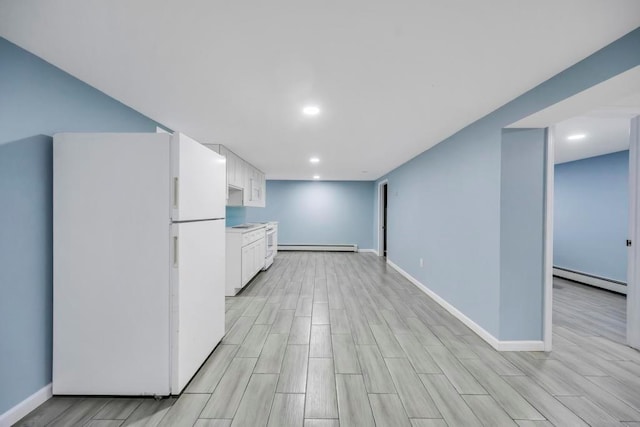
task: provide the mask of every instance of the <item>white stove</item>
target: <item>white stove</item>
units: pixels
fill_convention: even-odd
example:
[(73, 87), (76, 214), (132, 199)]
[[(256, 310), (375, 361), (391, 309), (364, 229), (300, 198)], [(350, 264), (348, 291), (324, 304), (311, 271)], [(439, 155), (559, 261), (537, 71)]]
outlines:
[(265, 222), (266, 228), (266, 244), (265, 265), (263, 270), (268, 269), (273, 263), (275, 256), (277, 253), (277, 234), (278, 222), (272, 221), (268, 222)]

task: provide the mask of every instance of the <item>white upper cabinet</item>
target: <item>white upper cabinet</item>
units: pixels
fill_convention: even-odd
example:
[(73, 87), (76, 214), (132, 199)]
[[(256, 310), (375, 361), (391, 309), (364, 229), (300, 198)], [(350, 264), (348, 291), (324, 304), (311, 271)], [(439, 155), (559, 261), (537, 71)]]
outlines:
[(232, 157), (235, 157), (235, 170), (234, 179), (237, 187), (244, 189), (246, 188), (245, 183), (245, 175), (249, 165), (245, 161), (239, 157), (232, 153), (231, 152)]
[(243, 189), (242, 181), (238, 179), (241, 174), (241, 164), (240, 166), (241, 159), (234, 154), (234, 153), (230, 151), (224, 146), (220, 146), (220, 151), (221, 155), (225, 156), (227, 163), (227, 185), (239, 189)]
[(265, 174), (254, 168), (250, 168), (252, 169), (246, 172), (245, 179), (244, 204), (246, 206), (261, 207), (265, 207)]
[(226, 158), (227, 206), (242, 206), (265, 207), (266, 203), (266, 185), (265, 174), (235, 154), (223, 145), (216, 144), (206, 146)]

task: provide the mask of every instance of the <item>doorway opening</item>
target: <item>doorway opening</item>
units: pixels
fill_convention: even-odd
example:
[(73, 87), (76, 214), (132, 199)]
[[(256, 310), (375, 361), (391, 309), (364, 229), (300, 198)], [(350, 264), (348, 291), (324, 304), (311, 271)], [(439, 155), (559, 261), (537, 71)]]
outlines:
[[(627, 283), (626, 312), (626, 344), (640, 350), (640, 269), (640, 253), (635, 242), (640, 242), (640, 199), (636, 194), (640, 186), (640, 146), (639, 138), (640, 128), (640, 65), (620, 74), (511, 124), (507, 128), (548, 129), (547, 136), (545, 193), (544, 252), (543, 316), (542, 333), (545, 351), (552, 351), (554, 302), (553, 285), (554, 257), (554, 147), (558, 136), (554, 135), (555, 125), (572, 117), (580, 116), (597, 109), (613, 109), (626, 115), (630, 122), (629, 146), (629, 163), (628, 238), (632, 244), (628, 247), (625, 238), (620, 244), (627, 248), (628, 270), (625, 278)], [(598, 337), (614, 345), (620, 345), (604, 338)], [(565, 337), (558, 337), (566, 343)], [(582, 138), (572, 139), (579, 142)]]
[(630, 204), (630, 131), (633, 113), (612, 107), (604, 107), (560, 122), (551, 127), (554, 150), (553, 181), (553, 285), (553, 333), (563, 338), (570, 338), (575, 334), (587, 337), (600, 337), (622, 344), (627, 344), (627, 284), (633, 281), (628, 276), (628, 251), (627, 242), (630, 238), (629, 219), (633, 214)]
[(379, 215), (378, 216), (379, 221), (378, 230), (378, 255), (387, 259), (388, 236), (387, 235), (388, 211), (388, 181), (384, 180), (378, 184)]
[[(635, 107), (622, 109), (609, 107), (597, 109), (600, 113), (605, 112), (609, 120), (621, 120), (623, 151), (608, 150), (614, 153), (587, 157), (579, 162), (610, 162), (617, 157), (617, 166), (613, 166), (598, 179), (590, 181), (579, 176), (569, 177), (574, 186), (579, 180), (585, 185), (587, 197), (595, 189), (602, 199), (590, 207), (582, 207), (582, 219), (574, 212), (568, 215), (555, 205), (558, 203), (565, 204), (568, 197), (556, 194), (556, 179), (564, 180), (565, 171), (556, 175), (557, 169), (555, 155), (562, 156), (561, 151), (555, 149), (563, 137), (567, 142), (575, 139), (576, 133), (563, 135), (560, 129), (562, 122), (550, 127), (548, 143), (547, 170), (546, 269), (545, 298), (545, 348), (550, 352), (552, 336), (557, 335), (564, 340), (572, 336), (574, 342), (582, 339), (605, 340), (640, 349), (640, 296), (638, 292), (639, 276), (638, 271), (639, 253), (634, 242), (638, 240), (638, 199), (636, 194), (639, 188), (638, 169), (638, 149), (640, 144), (638, 128), (640, 124), (640, 102)], [(584, 218), (591, 218), (612, 209), (618, 213), (599, 225), (592, 224), (577, 230), (577, 251), (582, 252), (591, 247), (591, 253), (581, 257), (584, 268), (556, 268), (567, 262), (567, 252), (555, 255), (556, 249), (561, 250), (558, 236), (556, 227), (576, 228), (576, 224), (585, 223)], [(605, 183), (618, 174), (617, 197), (625, 200), (616, 202), (608, 199), (617, 190), (613, 186)], [(603, 247), (609, 246), (607, 255), (598, 254), (597, 239), (608, 239), (608, 243), (602, 243)], [(569, 204), (586, 197), (582, 196), (568, 195)], [(579, 169), (585, 165), (571, 165), (570, 169)], [(603, 265), (600, 258), (606, 258), (608, 266)], [(611, 235), (617, 236), (612, 242)], [(597, 271), (609, 272), (604, 274)]]

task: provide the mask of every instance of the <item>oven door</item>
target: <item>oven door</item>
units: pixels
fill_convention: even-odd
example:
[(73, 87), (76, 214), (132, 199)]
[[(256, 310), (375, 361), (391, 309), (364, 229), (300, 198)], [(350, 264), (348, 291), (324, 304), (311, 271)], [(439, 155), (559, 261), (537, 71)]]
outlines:
[(275, 249), (276, 251), (275, 242), (275, 231), (272, 227), (272, 229), (267, 229), (266, 236), (266, 248), (265, 261), (265, 265), (264, 269), (266, 270), (273, 262), (275, 255)]

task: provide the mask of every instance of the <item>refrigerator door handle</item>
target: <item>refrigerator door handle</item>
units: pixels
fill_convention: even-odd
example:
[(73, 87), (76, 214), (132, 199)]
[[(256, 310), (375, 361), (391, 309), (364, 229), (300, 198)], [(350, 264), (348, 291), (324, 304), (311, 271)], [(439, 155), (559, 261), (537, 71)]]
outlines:
[(179, 252), (178, 254), (179, 249), (178, 240), (178, 236), (174, 236), (173, 239), (173, 264), (174, 268), (178, 268), (179, 258)]
[(179, 179), (178, 177), (174, 177), (174, 199), (173, 206), (174, 208), (178, 208), (179, 199)]

